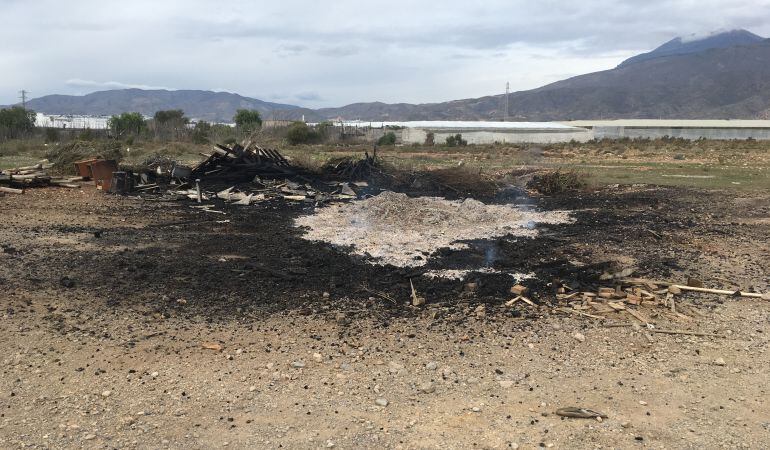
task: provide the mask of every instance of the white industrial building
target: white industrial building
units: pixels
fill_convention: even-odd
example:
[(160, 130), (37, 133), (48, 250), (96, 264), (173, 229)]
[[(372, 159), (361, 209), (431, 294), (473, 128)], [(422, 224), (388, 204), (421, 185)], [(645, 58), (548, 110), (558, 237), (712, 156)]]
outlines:
[(763, 140), (770, 140), (770, 120), (607, 120), (589, 121), (551, 122), (508, 122), (440, 121), (384, 122), (341, 122), (346, 127), (360, 127), (372, 130), (384, 130), (391, 129), (400, 132), (400, 140), (405, 144), (421, 144), (425, 142), (428, 134), (432, 132), (436, 145), (445, 142), (447, 137), (459, 134), (470, 144), (515, 143), (533, 143), (584, 142), (594, 139), (646, 138), (653, 139), (668, 137), (689, 139), (744, 140), (748, 139)]
[(749, 138), (759, 140), (770, 140), (770, 120), (606, 120), (594, 121), (593, 120), (564, 122), (569, 125), (585, 129), (591, 130), (594, 138), (599, 139), (607, 138), (611, 139), (626, 138), (646, 138), (653, 139), (665, 137), (683, 138), (691, 140), (704, 139), (727, 140), (745, 140)]

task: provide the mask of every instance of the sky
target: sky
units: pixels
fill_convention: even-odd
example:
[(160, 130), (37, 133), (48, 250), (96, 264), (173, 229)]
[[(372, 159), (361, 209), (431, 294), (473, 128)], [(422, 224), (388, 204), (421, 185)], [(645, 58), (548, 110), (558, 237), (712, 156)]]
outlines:
[(126, 2), (75, 0), (0, 0), (0, 104), (15, 104), (22, 88), (33, 98), (51, 94), (78, 94), (126, 87), (228, 91), (268, 101), (318, 108), (370, 101), (428, 103), (503, 93), (508, 81), (512, 91), (531, 89), (572, 76), (612, 68), (628, 57), (649, 50), (676, 36), (742, 28), (770, 38), (770, 0), (634, 0), (539, 0), (347, 1), (282, 0), (278, 1), (133, 0)]

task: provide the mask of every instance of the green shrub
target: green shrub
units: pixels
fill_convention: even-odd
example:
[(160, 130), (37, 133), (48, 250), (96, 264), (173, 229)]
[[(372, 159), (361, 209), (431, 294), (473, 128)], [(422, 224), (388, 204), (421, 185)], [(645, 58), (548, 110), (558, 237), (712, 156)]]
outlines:
[(286, 138), (291, 145), (305, 144), (317, 142), (320, 137), (319, 133), (309, 127), (303, 122), (295, 122), (288, 127)]
[(395, 133), (393, 132), (387, 132), (377, 140), (377, 145), (384, 146), (391, 146), (396, 144), (397, 138)]
[(448, 147), (467, 146), (467, 141), (463, 139), (461, 134), (455, 134), (457, 135), (447, 137), (446, 140), (446, 144)]
[(57, 128), (53, 128), (49, 127), (45, 129), (45, 142), (48, 143), (58, 142), (60, 138), (59, 132)]

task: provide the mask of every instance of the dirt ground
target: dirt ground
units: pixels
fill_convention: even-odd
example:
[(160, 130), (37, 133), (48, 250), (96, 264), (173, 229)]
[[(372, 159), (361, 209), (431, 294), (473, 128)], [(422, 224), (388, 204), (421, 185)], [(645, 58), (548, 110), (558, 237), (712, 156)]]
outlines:
[[(221, 207), (226, 215), (202, 212), (183, 202), (155, 202), (105, 195), (86, 185), (82, 190), (43, 188), (0, 198), (0, 269), (2, 365), (0, 381), (0, 448), (74, 448), (537, 448), (767, 448), (770, 437), (770, 301), (688, 293), (679, 299), (686, 316), (648, 311), (655, 329), (684, 330), (716, 335), (709, 337), (652, 333), (628, 316), (602, 320), (562, 312), (552, 290), (557, 280), (579, 288), (597, 285), (601, 272), (633, 267), (634, 275), (683, 282), (689, 275), (717, 288), (770, 291), (770, 196), (765, 192), (720, 192), (648, 186), (608, 187), (570, 196), (534, 199), (536, 209), (573, 211), (574, 223), (543, 227), (538, 238), (479, 240), (462, 250), (441, 249), (421, 270), (462, 267), (494, 254), (493, 269), (537, 274), (529, 283), (536, 305), (505, 306), (511, 281), (501, 276), (477, 274), (478, 291), (468, 294), (462, 281), (429, 279), (412, 269), (375, 265), (324, 244), (305, 241), (292, 222), (313, 207), (272, 203), (247, 208)], [(595, 409), (609, 416), (602, 421), (559, 417), (553, 411), (571, 406)], [(409, 306), (409, 279), (428, 302), (423, 308)]]

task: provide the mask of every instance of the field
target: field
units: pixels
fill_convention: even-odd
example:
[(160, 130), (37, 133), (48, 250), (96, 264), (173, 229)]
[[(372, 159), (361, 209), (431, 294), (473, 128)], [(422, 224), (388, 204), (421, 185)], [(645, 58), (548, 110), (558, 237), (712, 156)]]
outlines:
[[(442, 193), (422, 182), (433, 173), (451, 200), (470, 190), (486, 203), (503, 207), (512, 202), (525, 213), (569, 214), (570, 221), (526, 225), (531, 235), (506, 234), (475, 238), (431, 252), (425, 264), (388, 265), (327, 242), (310, 240), (295, 221), (328, 209), (376, 201), (379, 187), (373, 179), (361, 199), (317, 207), (311, 203), (273, 200), (242, 207), (213, 199), (215, 215), (191, 201), (104, 194), (85, 182), (80, 189), (40, 188), (0, 198), (0, 291), (4, 296), (0, 340), (6, 343), (0, 380), (0, 447), (93, 448), (646, 448), (763, 448), (770, 439), (770, 302), (762, 299), (683, 291), (669, 306), (624, 303), (599, 314), (564, 294), (621, 285), (615, 274), (655, 280), (647, 289), (668, 292), (664, 281), (755, 293), (770, 292), (770, 144), (762, 142), (631, 141), (549, 146), (384, 147), (377, 150), (392, 178), (414, 173), (411, 184), (390, 184), (415, 196)], [(435, 223), (435, 228), (476, 219), (466, 211), (497, 211), (468, 200), (435, 210), (403, 201), (385, 212), (402, 227), (370, 238), (374, 245)], [(273, 142), (291, 160), (319, 174), (328, 160), (373, 150), (371, 145), (287, 147)], [(124, 162), (136, 165), (157, 152), (193, 163), (207, 145), (138, 143), (123, 151)], [(588, 185), (577, 190), (544, 195), (526, 186), (537, 175), (556, 169), (584, 174)], [(0, 146), (0, 166), (16, 166), (40, 160), (49, 151), (38, 142)], [(561, 417), (554, 413), (564, 407), (588, 408), (607, 415), (603, 420)], [(511, 302), (512, 274), (528, 274), (518, 282), (529, 288), (528, 301)], [(429, 272), (469, 269), (465, 279), (430, 277)], [(370, 226), (363, 212), (349, 230)]]

